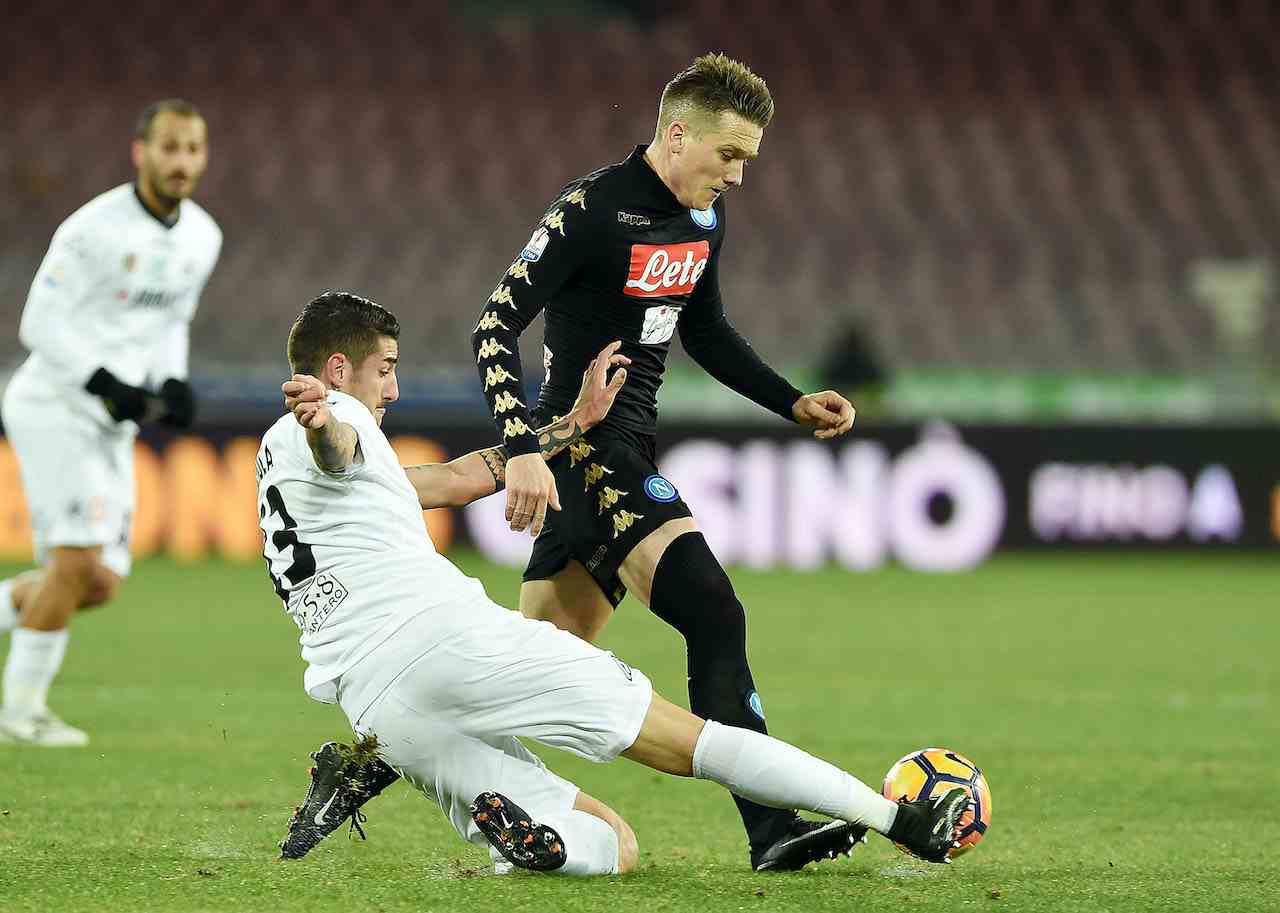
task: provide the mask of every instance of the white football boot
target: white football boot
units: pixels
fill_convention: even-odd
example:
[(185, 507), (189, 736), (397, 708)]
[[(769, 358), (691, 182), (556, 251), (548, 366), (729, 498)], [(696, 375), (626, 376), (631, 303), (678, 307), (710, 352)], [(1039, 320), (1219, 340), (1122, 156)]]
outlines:
[(51, 747), (84, 747), (90, 742), (87, 733), (66, 723), (46, 708), (38, 713), (17, 715), (7, 712), (0, 712), (0, 743), (10, 743)]

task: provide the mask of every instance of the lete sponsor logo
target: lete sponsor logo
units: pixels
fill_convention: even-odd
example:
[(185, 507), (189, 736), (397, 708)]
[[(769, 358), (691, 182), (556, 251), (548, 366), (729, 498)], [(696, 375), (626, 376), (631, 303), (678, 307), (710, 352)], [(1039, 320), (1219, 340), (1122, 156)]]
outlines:
[(625, 295), (645, 298), (686, 295), (691, 293), (706, 267), (709, 255), (709, 242), (705, 241), (660, 245), (632, 244), (631, 249), (630, 270), (624, 289)]

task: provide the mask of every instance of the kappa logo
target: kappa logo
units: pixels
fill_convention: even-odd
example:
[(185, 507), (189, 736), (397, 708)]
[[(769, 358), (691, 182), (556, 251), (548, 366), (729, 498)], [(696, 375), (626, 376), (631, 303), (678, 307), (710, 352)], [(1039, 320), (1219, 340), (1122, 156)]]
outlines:
[(477, 360), (477, 364), (484, 359), (495, 357), (499, 354), (512, 354), (510, 350), (498, 342), (496, 338), (491, 338), (487, 340), (483, 340), (478, 349)]
[(527, 261), (518, 258), (508, 270), (507, 275), (515, 279), (522, 279), (529, 285), (533, 284), (529, 274), (529, 265)]
[(620, 498), (627, 496), (629, 492), (614, 489), (606, 485), (598, 495), (598, 516), (603, 514), (604, 510), (611, 508), (619, 502)]
[(619, 511), (612, 515), (613, 533), (613, 538), (617, 539), (620, 534), (628, 530), (637, 520), (644, 519), (645, 515), (637, 514), (625, 509)]
[(617, 211), (617, 218), (619, 223), (634, 227), (646, 227), (651, 225), (651, 221), (648, 217), (634, 214), (622, 211)]
[(709, 256), (709, 244), (706, 240), (677, 244), (655, 245), (632, 244), (631, 249), (630, 268), (623, 292), (628, 296), (650, 298), (691, 294), (706, 268)]
[(569, 445), (570, 461), (570, 468), (574, 467), (579, 462), (585, 459), (594, 452), (594, 448), (588, 443), (584, 441), (579, 441)]
[(504, 439), (520, 436), (531, 432), (531, 430), (521, 418), (518, 417), (513, 419), (507, 419), (504, 425), (504, 431), (503, 435)]
[(526, 405), (508, 391), (503, 391), (494, 399), (494, 417), (496, 418), (510, 410), (519, 407)]
[(555, 230), (559, 232), (563, 238), (565, 236), (564, 223), (564, 210), (558, 209), (541, 220), (548, 230)]
[(603, 479), (606, 474), (613, 474), (612, 470), (593, 462), (586, 469), (584, 473), (585, 486), (584, 487), (584, 492), (589, 491), (590, 487), (596, 484)]
[(484, 391), (486, 392), (493, 387), (515, 378), (506, 371), (504, 367), (499, 365), (486, 368), (485, 375), (485, 382)]
[(504, 329), (509, 329), (498, 317), (497, 312), (489, 311), (484, 314), (477, 325), (476, 331), (489, 331), (500, 327)]

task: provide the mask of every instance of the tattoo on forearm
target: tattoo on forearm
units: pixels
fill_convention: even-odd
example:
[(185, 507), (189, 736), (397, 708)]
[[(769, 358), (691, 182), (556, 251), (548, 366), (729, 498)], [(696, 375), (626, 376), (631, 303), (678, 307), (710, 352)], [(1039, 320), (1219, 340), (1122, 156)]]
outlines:
[[(586, 430), (571, 416), (559, 418), (537, 431), (540, 453), (544, 460), (549, 460), (570, 444), (578, 440)], [(505, 468), (510, 456), (506, 446), (499, 445), (478, 452), (493, 477), (497, 491), (505, 488)]]
[(354, 448), (352, 439), (354, 432), (348, 434), (341, 423), (335, 422), (316, 431), (309, 431), (307, 435), (309, 445), (318, 465), (328, 471), (339, 471), (345, 468), (354, 456)]
[(508, 457), (505, 447), (497, 446), (480, 451), (479, 454), (493, 477), (496, 490), (502, 490), (505, 486), (505, 469)]
[(540, 451), (544, 459), (550, 459), (570, 444), (577, 440), (585, 431), (572, 415), (557, 419), (537, 431)]

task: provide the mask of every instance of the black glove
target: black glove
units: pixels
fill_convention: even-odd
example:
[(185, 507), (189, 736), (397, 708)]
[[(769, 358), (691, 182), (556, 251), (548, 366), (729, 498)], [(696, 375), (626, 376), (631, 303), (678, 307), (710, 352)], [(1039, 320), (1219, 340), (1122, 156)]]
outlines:
[(123, 383), (105, 368), (98, 368), (85, 384), (86, 391), (101, 398), (110, 416), (117, 422), (128, 420), (140, 420), (145, 414), (152, 395), (142, 388)]
[(195, 414), (195, 399), (191, 385), (186, 381), (174, 378), (170, 378), (163, 383), (160, 389), (160, 396), (164, 403), (165, 411), (159, 420), (163, 423), (180, 428), (188, 428), (192, 425)]

